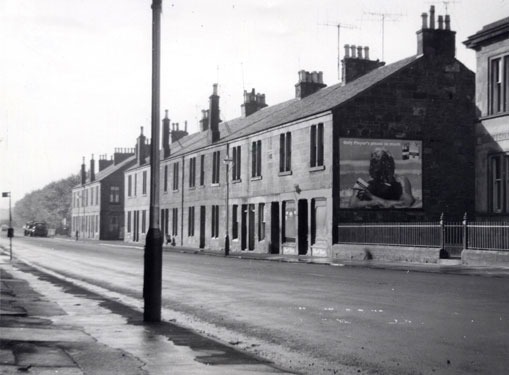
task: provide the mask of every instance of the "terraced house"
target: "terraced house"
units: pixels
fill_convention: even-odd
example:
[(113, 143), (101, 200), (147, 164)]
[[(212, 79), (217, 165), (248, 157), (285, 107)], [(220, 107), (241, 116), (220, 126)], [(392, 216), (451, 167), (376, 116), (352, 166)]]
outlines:
[[(473, 209), (474, 185), (474, 74), (455, 58), (455, 32), (451, 30), (449, 16), (435, 18), (433, 6), (429, 14), (422, 14), (422, 29), (417, 31), (417, 54), (391, 64), (370, 59), (369, 48), (346, 45), (341, 83), (327, 87), (320, 72), (299, 71), (294, 98), (268, 107), (264, 94), (245, 91), (240, 118), (221, 122), (218, 89), (214, 86), (197, 133), (185, 135), (170, 144), (169, 118), (163, 120), (163, 148), (161, 158), (161, 224), (168, 244), (222, 251), (228, 234), (232, 252), (248, 251), (319, 256), (334, 255), (343, 240), (337, 226), (344, 222), (437, 220), (442, 212), (459, 217), (467, 210)], [(133, 216), (126, 213), (127, 238), (137, 240)], [(148, 212), (148, 199), (134, 210)], [(126, 182), (133, 174), (133, 169), (126, 172)]]
[(72, 234), (80, 238), (108, 240), (114, 240), (123, 239), (124, 231), (123, 225), (124, 221), (124, 193), (123, 188), (124, 170), (135, 163), (134, 149), (117, 148), (110, 160), (104, 155), (98, 159), (98, 173), (95, 172), (95, 161), (92, 154), (88, 175), (84, 157), (81, 169), (81, 183), (72, 189)]

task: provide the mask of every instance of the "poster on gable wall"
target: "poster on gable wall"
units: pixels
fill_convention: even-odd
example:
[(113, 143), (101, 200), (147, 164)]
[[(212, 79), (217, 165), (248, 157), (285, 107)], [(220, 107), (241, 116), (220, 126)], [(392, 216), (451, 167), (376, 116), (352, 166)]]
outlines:
[(422, 142), (414, 140), (382, 139), (340, 138), (340, 208), (361, 209), (409, 209), (422, 208)]

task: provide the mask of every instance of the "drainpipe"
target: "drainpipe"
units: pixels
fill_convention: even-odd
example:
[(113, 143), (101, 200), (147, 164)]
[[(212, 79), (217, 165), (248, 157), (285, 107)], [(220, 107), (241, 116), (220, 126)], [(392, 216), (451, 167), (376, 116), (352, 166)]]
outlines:
[(182, 179), (181, 190), (182, 190), (181, 199), (181, 246), (183, 246), (183, 242), (184, 234), (183, 229), (184, 231), (184, 185), (185, 181), (184, 174), (184, 164), (185, 166), (184, 154), (182, 157), (182, 171), (181, 175)]

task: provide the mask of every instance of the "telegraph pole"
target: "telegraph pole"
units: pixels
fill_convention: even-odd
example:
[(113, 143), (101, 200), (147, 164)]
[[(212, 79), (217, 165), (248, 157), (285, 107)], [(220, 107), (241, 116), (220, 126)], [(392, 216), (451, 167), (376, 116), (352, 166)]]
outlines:
[(337, 28), (337, 62), (338, 80), (341, 81), (340, 56), (340, 32), (341, 28), (351, 29), (355, 29), (356, 27), (357, 26), (340, 23), (335, 24), (318, 24), (322, 26), (335, 27)]
[(2, 197), (8, 197), (9, 199), (9, 222), (8, 235), (10, 243), (10, 261), (12, 261), (12, 238), (14, 234), (14, 231), (12, 227), (12, 220), (11, 201), (11, 192), (3, 192), (2, 195)]
[(152, 5), (152, 98), (151, 121), (151, 134), (152, 134), (150, 159), (151, 162), (149, 228), (146, 239), (144, 262), (144, 284), (143, 288), (144, 304), (144, 321), (149, 322), (161, 322), (161, 316), (162, 264), (162, 248), (163, 238), (160, 230), (159, 215), (159, 171), (160, 167), (159, 154), (160, 84), (160, 29), (162, 5), (162, 0), (153, 0)]

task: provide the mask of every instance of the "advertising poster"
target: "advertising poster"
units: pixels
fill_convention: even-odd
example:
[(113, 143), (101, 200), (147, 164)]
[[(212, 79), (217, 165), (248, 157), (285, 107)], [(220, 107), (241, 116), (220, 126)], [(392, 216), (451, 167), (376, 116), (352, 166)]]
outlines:
[(340, 138), (340, 208), (363, 209), (408, 209), (422, 208), (422, 142), (413, 140)]

